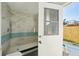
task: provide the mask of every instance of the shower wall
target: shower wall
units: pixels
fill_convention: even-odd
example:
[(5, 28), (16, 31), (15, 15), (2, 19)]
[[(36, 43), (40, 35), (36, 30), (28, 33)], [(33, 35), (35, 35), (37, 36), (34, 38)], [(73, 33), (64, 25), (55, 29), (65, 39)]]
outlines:
[[(10, 44), (11, 42), (10, 47), (10, 48), (8, 52), (9, 53), (15, 52), (16, 51), (20, 51), (21, 50), (20, 47), (21, 46), (25, 45), (39, 41), (38, 40), (38, 36), (37, 38), (38, 32), (38, 30), (37, 27), (38, 29), (37, 25), (38, 27), (37, 23), (38, 21), (37, 16), (29, 14), (20, 13), (19, 11), (19, 13), (15, 11), (10, 11), (12, 12), (11, 21), (11, 26), (12, 30), (11, 33), (11, 37)], [(23, 47), (22, 49), (24, 49)], [(26, 48), (27, 48), (27, 47), (26, 46)]]
[[(34, 41), (36, 46), (38, 43), (38, 16), (34, 14), (28, 13), (19, 12), (15, 10), (12, 10), (7, 3), (3, 2), (1, 5), (2, 9), (1, 7), (2, 11), (1, 9), (2, 15), (2, 17), (1, 24), (2, 22), (1, 27), (1, 39), (2, 51), (2, 55), (6, 55), (10, 53), (12, 53), (16, 51), (20, 51), (24, 49), (28, 49), (26, 48), (29, 47), (30, 49), (30, 46), (28, 44), (34, 43)], [(24, 47), (25, 48), (20, 49), (20, 47)], [(26, 45), (27, 47), (25, 47), (23, 46)], [(32, 48), (32, 45), (31, 46)]]
[(6, 55), (8, 50), (10, 46), (10, 15), (8, 7), (6, 3), (1, 3), (1, 8), (2, 6), (1, 11), (1, 17), (2, 15), (1, 20), (1, 39), (2, 51), (2, 55)]

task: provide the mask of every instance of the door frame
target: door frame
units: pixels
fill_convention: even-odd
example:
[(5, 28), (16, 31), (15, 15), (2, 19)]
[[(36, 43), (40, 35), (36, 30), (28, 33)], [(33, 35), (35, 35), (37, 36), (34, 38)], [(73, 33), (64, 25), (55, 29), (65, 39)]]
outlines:
[[(0, 30), (0, 56), (2, 56), (2, 51), (1, 40), (1, 29)], [(0, 3), (0, 25), (1, 23), (1, 1)], [(0, 27), (1, 28), (1, 24)]]

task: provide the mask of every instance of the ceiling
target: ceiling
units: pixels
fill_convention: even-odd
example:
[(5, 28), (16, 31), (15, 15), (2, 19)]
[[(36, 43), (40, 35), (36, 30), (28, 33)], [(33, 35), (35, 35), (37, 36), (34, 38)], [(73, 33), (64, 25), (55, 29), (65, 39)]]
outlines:
[(14, 11), (22, 13), (37, 14), (38, 10), (38, 3), (32, 2), (8, 2), (8, 5), (11, 10)]
[(52, 3), (59, 5), (63, 5), (62, 6), (68, 3), (69, 2), (49, 2)]
[[(8, 2), (8, 5), (10, 9), (17, 12), (26, 13), (33, 14), (34, 15), (38, 13), (38, 2)], [(48, 2), (51, 3), (57, 4), (63, 6), (64, 6), (70, 3), (66, 2)]]

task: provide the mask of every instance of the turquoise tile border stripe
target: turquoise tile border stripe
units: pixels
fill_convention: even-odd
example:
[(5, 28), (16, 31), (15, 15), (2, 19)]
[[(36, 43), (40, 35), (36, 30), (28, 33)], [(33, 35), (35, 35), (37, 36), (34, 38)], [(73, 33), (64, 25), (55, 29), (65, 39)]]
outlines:
[(19, 37), (23, 37), (32, 36), (38, 36), (38, 32), (21, 32), (19, 33), (13, 33), (11, 34), (11, 38)]
[(5, 41), (10, 39), (10, 35), (12, 35), (10, 33), (2, 36), (1, 37), (1, 43), (3, 44)]
[(2, 44), (7, 40), (14, 38), (21, 37), (34, 36), (38, 36), (38, 32), (20, 32), (18, 33), (12, 33), (1, 36), (1, 40)]

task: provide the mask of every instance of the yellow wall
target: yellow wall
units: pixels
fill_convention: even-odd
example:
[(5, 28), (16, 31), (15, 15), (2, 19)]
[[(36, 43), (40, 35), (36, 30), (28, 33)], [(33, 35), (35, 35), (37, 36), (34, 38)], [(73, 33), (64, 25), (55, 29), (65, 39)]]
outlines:
[(64, 26), (64, 39), (78, 43), (79, 43), (79, 26)]

